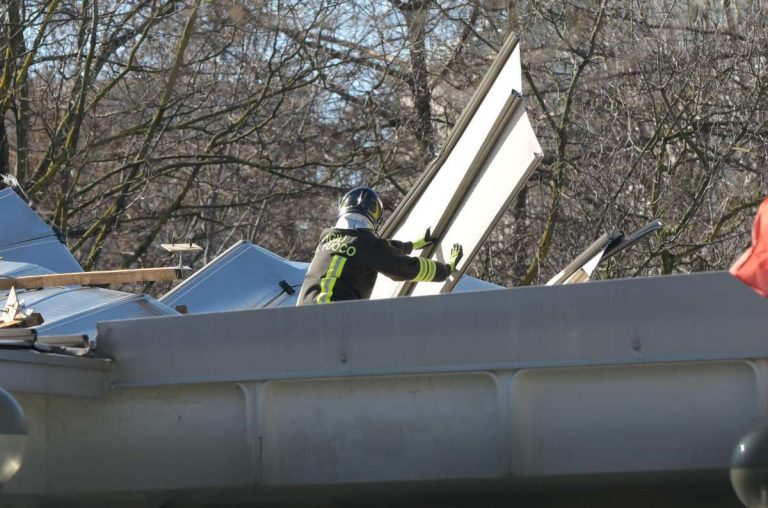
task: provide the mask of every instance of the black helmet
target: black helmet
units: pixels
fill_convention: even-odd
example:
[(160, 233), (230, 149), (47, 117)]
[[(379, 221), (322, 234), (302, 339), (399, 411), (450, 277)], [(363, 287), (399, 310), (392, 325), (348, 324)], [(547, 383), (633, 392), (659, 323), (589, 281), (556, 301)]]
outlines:
[(339, 215), (340, 217), (350, 213), (355, 213), (360, 214), (369, 219), (374, 226), (378, 225), (382, 219), (383, 205), (379, 196), (373, 189), (366, 187), (356, 187), (345, 194), (342, 198), (339, 205)]

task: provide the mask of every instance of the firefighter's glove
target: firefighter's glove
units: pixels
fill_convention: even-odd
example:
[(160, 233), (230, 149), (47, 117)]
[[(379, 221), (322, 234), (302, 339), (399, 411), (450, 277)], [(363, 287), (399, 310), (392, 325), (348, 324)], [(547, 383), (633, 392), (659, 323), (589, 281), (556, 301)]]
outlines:
[(452, 272), (456, 270), (456, 267), (462, 258), (463, 256), (463, 249), (461, 245), (457, 243), (453, 245), (450, 255), (449, 261), (449, 265)]
[(412, 242), (413, 250), (420, 250), (430, 245), (434, 242), (434, 238), (431, 234), (431, 228), (427, 228), (422, 238), (420, 238)]

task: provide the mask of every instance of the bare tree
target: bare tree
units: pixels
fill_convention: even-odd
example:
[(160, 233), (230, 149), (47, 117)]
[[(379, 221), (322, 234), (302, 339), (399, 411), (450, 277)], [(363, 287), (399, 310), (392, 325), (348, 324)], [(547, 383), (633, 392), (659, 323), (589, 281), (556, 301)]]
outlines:
[(618, 277), (725, 268), (746, 243), (752, 213), (766, 189), (766, 16), (760, 1), (688, 2), (653, 0), (629, 4), (612, 0), (459, 0), (379, 1), (297, 0), (204, 2), (171, 0), (9, 0), (0, 7), (3, 22), (0, 85), (0, 170), (14, 174), (69, 239), (70, 247), (87, 268), (161, 263), (157, 243), (174, 239), (202, 243), (207, 248), (195, 263), (204, 263), (240, 237), (296, 259), (310, 258), (318, 232), (332, 220), (338, 195), (355, 184), (375, 185), (393, 209), (438, 150), (504, 40), (513, 30), (522, 33), (526, 102), (547, 157), (482, 249), (472, 273), (509, 286), (544, 282), (604, 230), (616, 227), (631, 230), (659, 217), (666, 224), (662, 233), (603, 268), (603, 276)]

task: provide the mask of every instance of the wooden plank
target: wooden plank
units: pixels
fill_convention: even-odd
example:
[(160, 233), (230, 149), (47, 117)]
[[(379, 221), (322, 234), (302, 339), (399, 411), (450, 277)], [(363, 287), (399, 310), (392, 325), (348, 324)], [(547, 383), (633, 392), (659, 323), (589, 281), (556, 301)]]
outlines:
[(161, 244), (161, 248), (169, 252), (189, 252), (200, 251), (204, 249), (200, 246), (193, 243), (172, 243), (170, 244)]
[(25, 276), (14, 278), (0, 278), (0, 290), (6, 290), (14, 287), (18, 289), (25, 288), (36, 288), (75, 285), (98, 285), (118, 283), (133, 283), (155, 281), (171, 281), (181, 279), (183, 270), (177, 267), (162, 267), (158, 268), (149, 268), (103, 271), (80, 272)]

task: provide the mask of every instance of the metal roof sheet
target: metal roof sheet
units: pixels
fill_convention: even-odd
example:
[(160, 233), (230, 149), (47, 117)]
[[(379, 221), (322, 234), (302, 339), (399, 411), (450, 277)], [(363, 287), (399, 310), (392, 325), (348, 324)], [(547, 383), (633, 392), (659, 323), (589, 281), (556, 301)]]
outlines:
[(11, 187), (0, 190), (0, 212), (4, 225), (0, 230), (0, 258), (7, 261), (18, 261), (36, 264), (56, 272), (81, 272), (82, 268), (56, 234), (29, 206)]
[[(291, 300), (279, 282), (284, 281), (297, 292), (302, 283), (307, 264), (288, 261), (265, 249), (244, 241), (239, 241), (227, 250), (162, 297), (160, 301), (170, 306), (186, 305), (189, 313), (201, 313), (251, 309), (276, 306), (283, 304), (289, 305)], [(295, 304), (295, 293), (292, 302)]]
[(464, 275), (463, 274), (452, 292), (456, 293), (478, 291), (505, 289), (504, 287), (490, 282)]
[(0, 246), (0, 256), (3, 260), (25, 262), (35, 264), (50, 269), (51, 273), (59, 273), (82, 272), (82, 268), (77, 262), (64, 244), (62, 244), (55, 236), (30, 240), (23, 243), (5, 246)]
[[(71, 286), (65, 287), (42, 288), (37, 290), (17, 290), (18, 297), (25, 307), (33, 309), (41, 314), (45, 321), (36, 328), (39, 335), (55, 335), (84, 334), (94, 337), (97, 323), (101, 321), (170, 315), (178, 315), (178, 312), (147, 295), (141, 295), (92, 287)], [(0, 299), (4, 299), (8, 292), (3, 290), (0, 294)]]
[(35, 264), (23, 262), (5, 261), (0, 259), (0, 276), (11, 277), (17, 277), (33, 275), (41, 275), (54, 273), (52, 271)]

